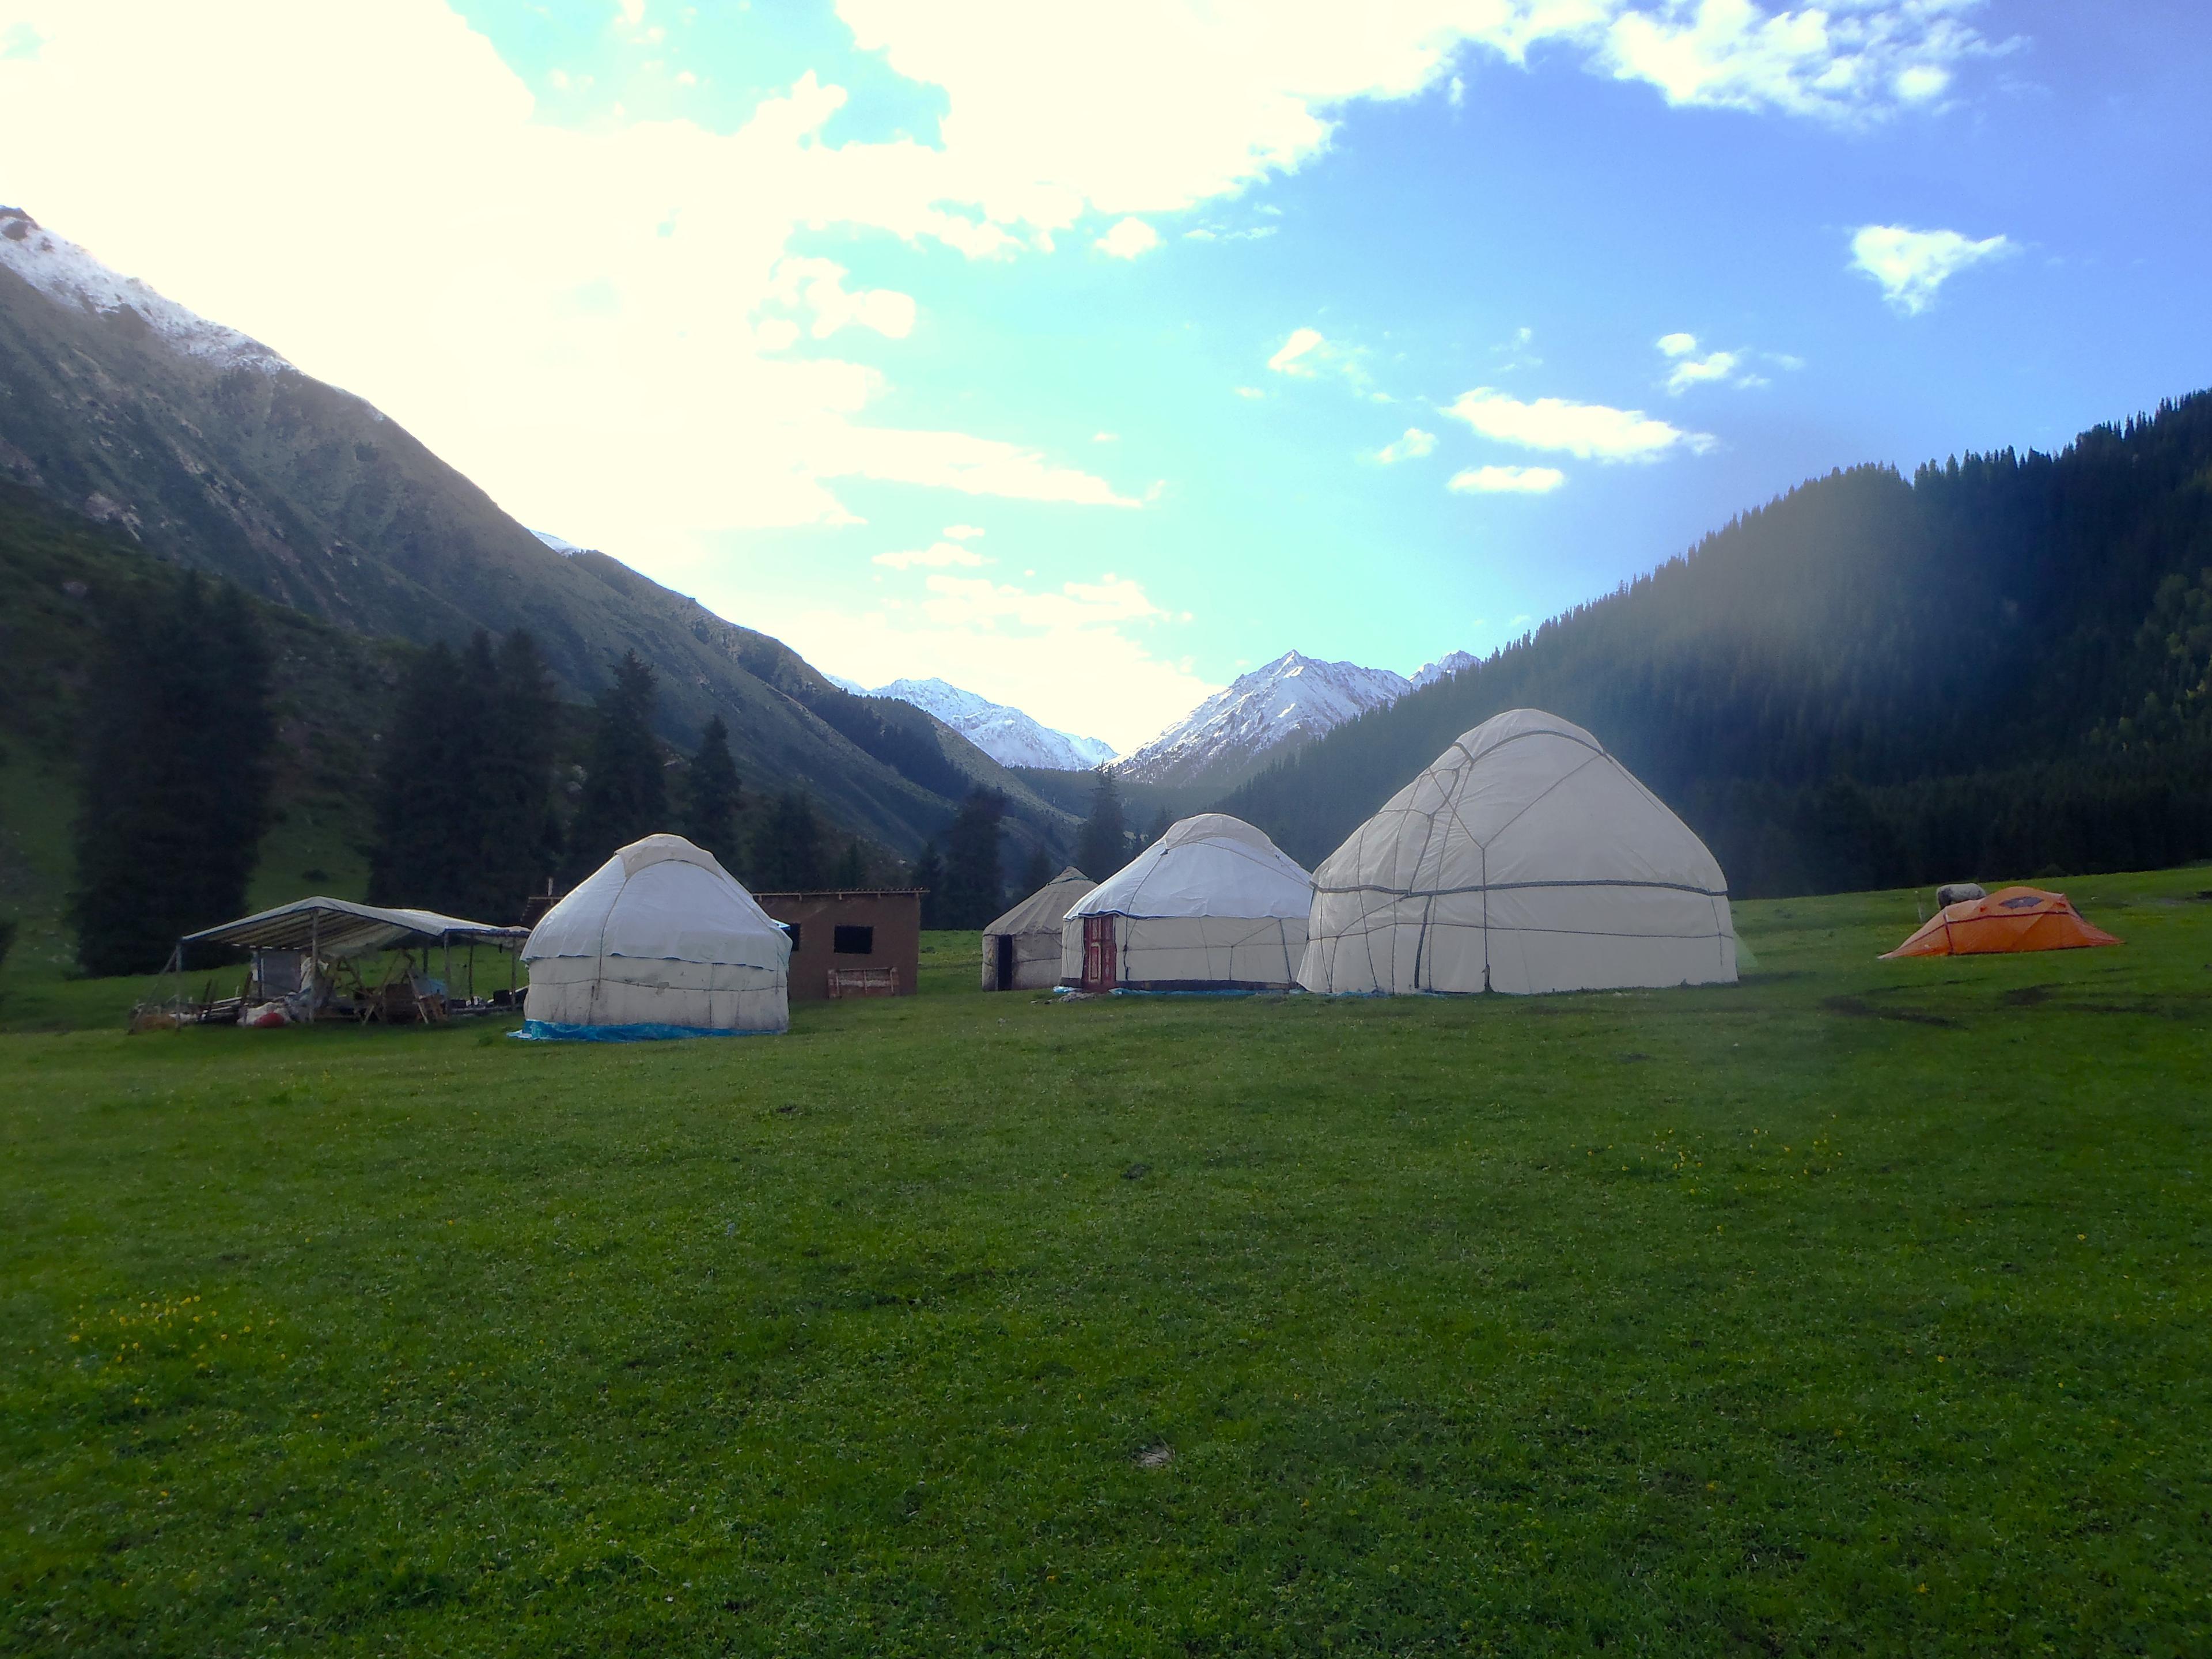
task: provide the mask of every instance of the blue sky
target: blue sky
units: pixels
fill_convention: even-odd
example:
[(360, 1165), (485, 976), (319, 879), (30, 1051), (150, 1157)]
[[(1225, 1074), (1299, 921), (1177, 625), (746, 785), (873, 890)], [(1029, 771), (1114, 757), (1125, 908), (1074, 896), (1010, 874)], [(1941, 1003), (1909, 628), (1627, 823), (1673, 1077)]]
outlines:
[(1830, 467), (2010, 445), (2043, 447), (2212, 381), (2204, 159), (2212, 153), (2212, 8), (1875, 0), (1790, 11), (1747, 0), (1407, 0), (1363, 8), (1134, 0), (1099, 6), (835, 0), (742, 6), (398, 0), (361, 9), (122, 0), (0, 0), (0, 193), (114, 264), (374, 400), (531, 523), (606, 549), (853, 678), (935, 674), (1128, 748), (1236, 673), (1289, 648), (1407, 671), (1455, 647), (1482, 651), (1673, 555), (1736, 513)]

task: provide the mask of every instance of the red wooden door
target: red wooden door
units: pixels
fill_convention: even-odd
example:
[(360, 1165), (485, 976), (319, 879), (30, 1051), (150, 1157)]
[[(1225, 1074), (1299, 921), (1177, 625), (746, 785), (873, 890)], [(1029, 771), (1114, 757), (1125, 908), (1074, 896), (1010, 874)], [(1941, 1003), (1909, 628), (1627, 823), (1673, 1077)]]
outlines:
[(1102, 991), (1112, 989), (1116, 981), (1116, 966), (1114, 917), (1109, 915), (1085, 917), (1083, 984), (1085, 990)]

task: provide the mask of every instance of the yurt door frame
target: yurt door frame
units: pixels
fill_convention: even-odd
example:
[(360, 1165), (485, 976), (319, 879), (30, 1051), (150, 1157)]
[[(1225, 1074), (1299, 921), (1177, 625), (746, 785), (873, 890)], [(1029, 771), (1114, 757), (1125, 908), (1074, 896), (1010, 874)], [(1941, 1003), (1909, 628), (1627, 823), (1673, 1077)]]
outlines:
[(1116, 981), (1116, 954), (1114, 915), (1098, 915), (1084, 917), (1084, 945), (1083, 988), (1088, 990), (1103, 991), (1112, 989)]
[(1014, 988), (1015, 973), (1015, 940), (1012, 934), (999, 934), (995, 939), (995, 989), (1004, 991)]

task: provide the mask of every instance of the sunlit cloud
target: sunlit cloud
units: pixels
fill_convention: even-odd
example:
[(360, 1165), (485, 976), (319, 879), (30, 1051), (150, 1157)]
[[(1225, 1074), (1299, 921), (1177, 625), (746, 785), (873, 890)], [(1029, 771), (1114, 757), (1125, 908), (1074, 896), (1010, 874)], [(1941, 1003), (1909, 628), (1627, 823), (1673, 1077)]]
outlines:
[(1401, 436), (1376, 453), (1375, 459), (1385, 466), (1406, 460), (1425, 458), (1433, 453), (1438, 444), (1436, 434), (1417, 428), (1408, 428)]
[(1459, 471), (1448, 481), (1447, 489), (1459, 494), (1547, 494), (1559, 488), (1566, 480), (1563, 471), (1545, 466), (1487, 465)]
[(1521, 447), (1564, 453), (1602, 462), (1644, 462), (1654, 460), (1680, 447), (1700, 453), (1716, 442), (1709, 434), (1685, 431), (1643, 412), (1548, 397), (1524, 402), (1491, 387), (1478, 387), (1461, 396), (1443, 412), (1465, 422), (1480, 435)]
[(1953, 230), (1917, 231), (1899, 226), (1868, 225), (1855, 232), (1851, 243), (1851, 267), (1874, 279), (1882, 289), (1885, 300), (1901, 315), (1917, 315), (1933, 303), (1941, 287), (1952, 277), (1972, 266), (2015, 253), (2018, 246), (2002, 234), (1975, 240)]
[(980, 567), (991, 562), (985, 556), (957, 542), (945, 540), (923, 549), (884, 552), (874, 556), (872, 563), (900, 570), (919, 568)]
[(1126, 259), (1133, 259), (1158, 246), (1161, 239), (1149, 222), (1132, 216), (1121, 219), (1095, 242), (1094, 246), (1113, 257)]

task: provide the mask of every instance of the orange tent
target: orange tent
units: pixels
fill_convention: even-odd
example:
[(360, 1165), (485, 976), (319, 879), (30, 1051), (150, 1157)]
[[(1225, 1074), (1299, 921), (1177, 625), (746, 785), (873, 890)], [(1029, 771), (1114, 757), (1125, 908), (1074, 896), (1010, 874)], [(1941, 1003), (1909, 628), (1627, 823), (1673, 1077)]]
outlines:
[(2025, 886), (2015, 886), (1946, 908), (1883, 958), (2027, 951), (2118, 945), (2123, 941), (2086, 922), (2064, 896)]

